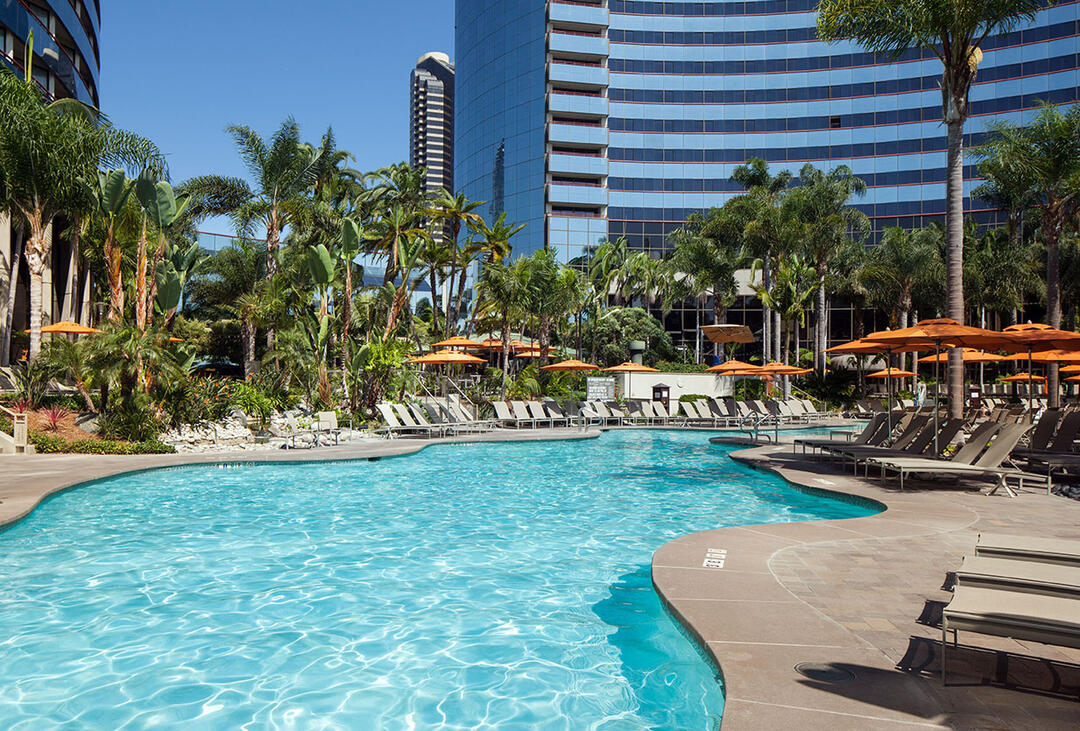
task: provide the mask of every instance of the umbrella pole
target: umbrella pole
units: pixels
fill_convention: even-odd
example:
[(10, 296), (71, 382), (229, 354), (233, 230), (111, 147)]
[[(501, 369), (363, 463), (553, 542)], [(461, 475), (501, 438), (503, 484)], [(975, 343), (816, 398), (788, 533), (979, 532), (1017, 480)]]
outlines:
[(1032, 386), (1031, 376), (1032, 374), (1032, 358), (1033, 348), (1030, 344), (1028, 347), (1028, 375), (1029, 377), (1027, 391), (1028, 411), (1030, 415), (1032, 408), (1032, 394), (1031, 396)]
[(939, 392), (940, 386), (939, 379), (940, 357), (940, 343), (935, 340), (935, 391), (933, 408), (934, 420), (934, 449), (935, 457), (939, 452), (938, 438), (939, 428)]

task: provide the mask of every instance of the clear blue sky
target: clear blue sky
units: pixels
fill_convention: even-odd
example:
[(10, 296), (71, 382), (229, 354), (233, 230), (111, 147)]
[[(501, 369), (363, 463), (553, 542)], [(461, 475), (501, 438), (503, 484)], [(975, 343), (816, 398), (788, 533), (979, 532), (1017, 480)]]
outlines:
[[(224, 129), (229, 124), (247, 124), (267, 136), (291, 113), (299, 123), (305, 137), (314, 143), (331, 124), (339, 146), (355, 154), (357, 168), (365, 171), (408, 158), (408, 76), (418, 57), (429, 50), (453, 53), (453, 0), (190, 0), (168, 3), (157, 0), (102, 0), (100, 104), (115, 124), (149, 137), (168, 155), (173, 182), (206, 173), (240, 175), (244, 171)], [(227, 234), (217, 221), (206, 226)]]

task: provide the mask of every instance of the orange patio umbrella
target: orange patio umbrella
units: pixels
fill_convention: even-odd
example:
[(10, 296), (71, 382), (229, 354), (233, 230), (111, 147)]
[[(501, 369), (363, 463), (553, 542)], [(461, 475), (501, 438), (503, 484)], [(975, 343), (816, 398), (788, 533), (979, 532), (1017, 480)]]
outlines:
[[(63, 321), (44, 326), (40, 329), (42, 333), (55, 334), (82, 335), (100, 333), (101, 330), (69, 321)], [(29, 333), (29, 330), (24, 331)]]
[(515, 358), (524, 359), (536, 359), (540, 358), (542, 354), (540, 349), (530, 349), (520, 350), (514, 355)]
[(1080, 364), (1075, 365), (1070, 365), (1062, 367), (1060, 370), (1061, 373), (1080, 373)]
[(1049, 363), (1075, 363), (1080, 364), (1080, 350), (1075, 351), (1055, 350), (1038, 351), (1034, 351), (1030, 354), (1022, 353), (1004, 357), (1005, 360), (1029, 360), (1030, 362)]
[(450, 350), (441, 350), (416, 357), (410, 358), (408, 362), (422, 364), (482, 364), (487, 362), (485, 359), (459, 352)]
[(599, 366), (587, 363), (574, 359), (570, 359), (555, 363), (541, 366), (541, 370), (558, 371), (588, 371), (599, 370)]
[(732, 359), (718, 365), (707, 368), (705, 372), (718, 373), (726, 373), (730, 371), (756, 367), (749, 363), (733, 359)]
[(479, 343), (476, 347), (482, 349), (496, 349), (501, 350), (503, 345), (501, 340), (497, 338), (487, 338)]
[(869, 378), (907, 378), (917, 376), (917, 374), (913, 372), (893, 367), (892, 367), (866, 375)]
[(436, 343), (432, 347), (443, 348), (477, 348), (482, 347), (482, 343), (476, 342), (462, 336), (454, 336), (450, 338)]
[(1017, 383), (1022, 382), (1035, 382), (1046, 383), (1047, 379), (1046, 377), (1035, 375), (1028, 372), (1014, 374), (1002, 379), (1003, 382)]
[[(963, 362), (972, 364), (981, 363), (997, 362), (1008, 359), (1007, 357), (973, 348), (965, 348), (962, 349)], [(945, 363), (948, 359), (948, 353), (939, 353), (919, 358), (917, 362), (926, 364), (937, 363)]]
[(1075, 375), (1077, 376), (1072, 376), (1068, 377), (1064, 380), (1072, 382), (1080, 382), (1080, 375)]
[(637, 372), (660, 372), (659, 369), (646, 366), (628, 361), (612, 367), (600, 369), (609, 372), (617, 373), (621, 372), (627, 374), (627, 387), (626, 389), (628, 397), (631, 391), (630, 385), (631, 381), (631, 374)]
[(798, 375), (808, 370), (799, 367), (779, 362), (771, 362), (759, 367), (761, 371), (774, 375)]

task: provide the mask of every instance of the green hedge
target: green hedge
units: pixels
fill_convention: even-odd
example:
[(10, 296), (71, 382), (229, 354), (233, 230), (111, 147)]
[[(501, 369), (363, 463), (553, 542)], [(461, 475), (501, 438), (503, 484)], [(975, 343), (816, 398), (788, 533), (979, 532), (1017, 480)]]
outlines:
[(164, 454), (175, 453), (175, 448), (156, 440), (151, 440), (140, 442), (128, 442), (108, 440), (88, 440), (68, 441), (60, 437), (36, 433), (31, 433), (30, 440), (37, 452), (44, 454), (67, 453), (72, 454), (127, 455)]

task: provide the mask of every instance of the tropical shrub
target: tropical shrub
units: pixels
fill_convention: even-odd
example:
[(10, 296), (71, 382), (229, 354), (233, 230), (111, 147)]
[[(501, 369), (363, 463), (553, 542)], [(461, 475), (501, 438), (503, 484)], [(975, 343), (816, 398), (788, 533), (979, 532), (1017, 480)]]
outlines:
[(46, 428), (51, 431), (58, 430), (63, 419), (67, 417), (69, 413), (65, 408), (53, 406), (47, 408), (43, 411), (47, 424)]
[(48, 387), (49, 375), (47, 369), (35, 362), (34, 364), (20, 363), (13, 364), (11, 368), (17, 400), (25, 402), (29, 409), (35, 409), (41, 405)]
[(57, 436), (34, 433), (28, 437), (38, 453), (46, 454), (54, 453), (110, 455), (134, 455), (175, 453), (175, 448), (155, 440), (135, 442), (108, 440), (85, 440), (69, 441)]
[(100, 435), (105, 438), (134, 442), (142, 442), (156, 439), (166, 424), (148, 407), (144, 398), (131, 398), (101, 416), (98, 423)]
[(247, 415), (258, 419), (261, 427), (265, 426), (274, 410), (274, 402), (250, 382), (238, 382), (233, 388), (231, 404)]

